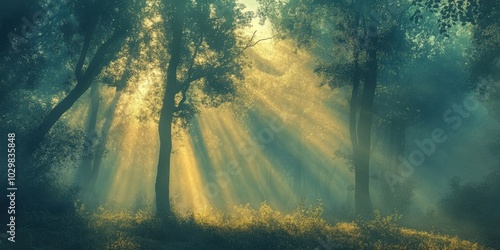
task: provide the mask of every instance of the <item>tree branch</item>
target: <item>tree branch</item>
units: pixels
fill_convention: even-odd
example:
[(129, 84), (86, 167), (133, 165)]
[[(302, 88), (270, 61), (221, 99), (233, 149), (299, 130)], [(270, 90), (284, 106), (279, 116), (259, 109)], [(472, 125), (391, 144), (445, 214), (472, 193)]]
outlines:
[(179, 111), (182, 110), (182, 107), (187, 99), (187, 92), (189, 88), (190, 84), (187, 84), (181, 91), (182, 95), (182, 99), (181, 100), (177, 106), (177, 108), (176, 106), (173, 112), (174, 112), (174, 113)]
[[(181, 110), (183, 105), (187, 99), (187, 92), (192, 82), (199, 80), (213, 73), (217, 72), (220, 68), (224, 67), (229, 64), (231, 60), (226, 61), (217, 67), (212, 68), (207, 70), (199, 70), (197, 74), (194, 71), (196, 67), (194, 67), (194, 61), (202, 42), (203, 42), (203, 37), (201, 37), (199, 42), (195, 50), (190, 67), (188, 71), (188, 77), (179, 85), (180, 93), (182, 94), (182, 98), (177, 106), (174, 110), (175, 113)], [(239, 57), (247, 49), (255, 46), (259, 43), (264, 41), (273, 39), (273, 37), (264, 38), (254, 41), (256, 36), (257, 31), (254, 31), (251, 37), (245, 46), (242, 47), (238, 52), (235, 57)]]
[(86, 32), (84, 42), (81, 53), (79, 59), (75, 68), (75, 75), (78, 81), (80, 81), (82, 77), (82, 69), (85, 61), (87, 57), (87, 55), (95, 28), (95, 27), (97, 23), (96, 21), (93, 21), (88, 28)]
[(251, 47), (253, 47), (255, 46), (259, 43), (263, 41), (270, 40), (274, 38), (274, 36), (269, 37), (257, 40), (258, 41), (253, 42), (256, 36), (257, 30), (255, 30), (252, 35), (247, 44), (243, 47), (241, 52), (242, 52)]
[[(99, 13), (94, 14), (96, 15), (91, 16), (91, 20), (88, 25), (85, 35), (84, 42), (80, 56), (75, 68), (75, 74), (77, 81), (81, 81), (83, 76), (82, 69), (86, 59), (92, 38), (94, 34), (101, 12), (99, 11)], [(100, 10), (104, 1), (98, 1), (94, 3), (93, 8), (97, 10), (99, 10)]]

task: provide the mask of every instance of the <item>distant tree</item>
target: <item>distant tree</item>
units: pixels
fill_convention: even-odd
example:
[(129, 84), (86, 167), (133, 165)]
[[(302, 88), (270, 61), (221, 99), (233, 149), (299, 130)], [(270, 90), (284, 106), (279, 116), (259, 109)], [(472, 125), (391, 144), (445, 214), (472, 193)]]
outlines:
[[(456, 26), (468, 26), (472, 28), (472, 41), (471, 58), (469, 62), (472, 91), (478, 93), (483, 100), (485, 105), (491, 112), (493, 119), (499, 120), (498, 106), (499, 102), (498, 93), (500, 86), (500, 26), (498, 22), (500, 15), (500, 4), (494, 0), (474, 0), (470, 1), (440, 0), (436, 1), (428, 0), (414, 0), (412, 4), (424, 7), (425, 11), (435, 14), (439, 16), (439, 31), (444, 36), (449, 37), (449, 31)], [(441, 201), (441, 209), (455, 221), (475, 225), (482, 235), (489, 246), (497, 249), (500, 245), (499, 236), (497, 228), (500, 220), (498, 199), (494, 198), (500, 196), (500, 169), (498, 165), (493, 167), (493, 171), (484, 177), (481, 182), (474, 182), (462, 183), (461, 179), (457, 177), (450, 180), (451, 191)], [(492, 153), (500, 159), (499, 151), (500, 137), (498, 133), (492, 135), (490, 139)], [(415, 22), (422, 19), (424, 11), (414, 13), (413, 17)]]
[[(369, 166), (371, 146), (371, 130), (373, 118), (373, 108), (378, 79), (381, 60), (378, 56), (389, 54), (391, 50), (399, 52), (398, 48), (404, 43), (404, 33), (400, 32), (399, 25), (405, 24), (404, 15), (406, 8), (402, 3), (396, 2), (389, 6), (385, 5), (386, 1), (333, 1), (311, 0), (296, 0), (288, 1), (260, 0), (260, 14), (264, 21), (269, 18), (277, 34), (282, 37), (290, 37), (296, 41), (298, 45), (310, 48), (323, 62), (315, 70), (328, 79), (327, 84), (334, 88), (346, 85), (351, 85), (352, 89), (350, 101), (349, 124), (350, 135), (353, 151), (353, 161), (355, 176), (355, 209), (358, 214), (371, 216), (372, 210), (369, 188)], [(385, 22), (383, 27), (378, 27), (381, 22)]]

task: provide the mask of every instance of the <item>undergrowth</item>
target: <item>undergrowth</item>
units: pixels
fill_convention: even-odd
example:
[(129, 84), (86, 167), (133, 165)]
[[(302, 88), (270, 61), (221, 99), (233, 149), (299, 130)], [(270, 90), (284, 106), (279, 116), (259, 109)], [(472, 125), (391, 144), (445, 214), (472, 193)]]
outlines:
[(372, 220), (357, 219), (351, 222), (340, 222), (333, 225), (322, 219), (322, 204), (311, 206), (299, 205), (295, 211), (285, 214), (275, 210), (264, 202), (257, 210), (248, 205), (234, 206), (223, 212), (207, 206), (198, 211), (176, 216), (166, 220), (161, 220), (156, 217), (152, 209), (135, 211), (123, 210), (118, 212), (108, 207), (100, 207), (96, 209), (88, 209), (83, 205), (77, 203), (75, 213), (57, 217), (31, 218), (38, 223), (20, 229), (19, 242), (15, 243), (16, 248), (23, 249), (240, 249), (409, 249), (486, 249), (480, 245), (454, 237), (424, 232), (398, 226), (400, 215), (396, 214), (385, 216), (376, 211)]

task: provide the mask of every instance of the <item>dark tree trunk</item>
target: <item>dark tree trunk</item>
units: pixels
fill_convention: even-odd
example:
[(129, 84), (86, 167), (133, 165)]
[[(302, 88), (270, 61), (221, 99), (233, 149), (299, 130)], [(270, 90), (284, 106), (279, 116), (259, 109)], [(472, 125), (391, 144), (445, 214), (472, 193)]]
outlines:
[(103, 67), (109, 63), (114, 55), (119, 51), (125, 34), (123, 30), (117, 30), (114, 35), (100, 46), (86, 70), (84, 75), (80, 77), (77, 71), (77, 84), (73, 90), (59, 103), (51, 111), (39, 127), (33, 133), (30, 140), (30, 153), (34, 152), (42, 141), (44, 137), (53, 126), (61, 117), (66, 111), (70, 109), (73, 105), (87, 90), (96, 76), (99, 75)]
[(169, 197), (170, 171), (170, 163), (172, 148), (172, 126), (174, 106), (174, 96), (170, 87), (173, 80), (167, 77), (167, 86), (160, 117), (159, 128), (160, 148), (155, 188), (156, 196), (156, 201), (157, 211), (161, 217), (166, 217), (171, 214), (171, 209)]
[(60, 118), (67, 110), (71, 108), (74, 103), (83, 95), (90, 85), (90, 80), (85, 79), (85, 82), (78, 83), (76, 87), (72, 90), (70, 92), (64, 99), (53, 108), (49, 114), (42, 123), (36, 130), (33, 134), (31, 145), (35, 151), (36, 149), (50, 129)]
[(172, 212), (169, 197), (170, 191), (169, 187), (170, 183), (170, 161), (172, 149), (172, 128), (173, 114), (175, 110), (175, 94), (179, 91), (178, 87), (177, 70), (181, 62), (181, 53), (182, 35), (184, 27), (184, 15), (185, 1), (178, 0), (175, 4), (174, 14), (171, 28), (173, 37), (168, 50), (171, 56), (167, 70), (166, 85), (159, 123), (159, 130), (160, 148), (155, 187), (156, 199), (156, 204), (158, 215), (163, 218), (170, 216)]

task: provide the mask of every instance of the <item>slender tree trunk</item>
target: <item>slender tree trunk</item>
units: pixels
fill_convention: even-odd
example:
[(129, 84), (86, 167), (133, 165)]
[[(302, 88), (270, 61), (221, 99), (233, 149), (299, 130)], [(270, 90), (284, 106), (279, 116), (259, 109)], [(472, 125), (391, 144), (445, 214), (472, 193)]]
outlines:
[(104, 154), (109, 135), (110, 130), (115, 117), (116, 108), (122, 94), (124, 90), (118, 90), (114, 97), (106, 114), (106, 120), (103, 126), (101, 135), (99, 137), (99, 141), (96, 147), (95, 154), (93, 159), (92, 166), (89, 183), (89, 189), (93, 195), (95, 192), (95, 186), (96, 182), (100, 169), (101, 164)]
[(373, 104), (377, 80), (378, 63), (377, 60), (377, 28), (375, 24), (368, 26), (369, 31), (367, 47), (367, 69), (365, 75), (362, 97), (360, 103), (360, 108), (359, 119), (357, 127), (358, 145), (358, 154), (355, 161), (355, 209), (357, 214), (363, 215), (368, 217), (372, 217), (372, 207), (369, 189), (369, 165), (371, 145), (371, 131), (373, 111)]
[(87, 122), (85, 130), (86, 134), (85, 142), (83, 147), (83, 151), (82, 160), (80, 165), (80, 169), (81, 177), (79, 175), (80, 183), (84, 189), (88, 192), (90, 188), (89, 184), (92, 170), (92, 161), (94, 154), (94, 142), (97, 136), (96, 129), (97, 119), (100, 101), (99, 84), (94, 82), (91, 87), (90, 96), (90, 107), (88, 111), (88, 115)]
[[(357, 128), (358, 113), (359, 93), (360, 78), (361, 74), (361, 69), (359, 63), (359, 53), (361, 45), (359, 39), (358, 41), (358, 46), (354, 52), (354, 65), (352, 79), (352, 89), (350, 101), (349, 122), (349, 130), (351, 142), (353, 150), (353, 162), (354, 166), (357, 166), (356, 162), (358, 153), (358, 137), (356, 128)], [(353, 29), (356, 35), (356, 39), (360, 38), (357, 37), (359, 25), (359, 15), (356, 15)]]
[[(354, 63), (352, 79), (352, 89), (350, 101), (349, 122), (349, 127), (350, 137), (354, 154), (357, 153), (358, 141), (356, 129), (357, 119), (357, 112), (359, 99), (358, 97), (360, 81), (361, 71), (359, 63), (359, 53), (361, 49), (361, 42), (358, 35), (359, 31), (359, 24), (360, 18), (358, 12), (355, 16), (353, 25), (352, 26), (352, 33), (355, 37), (357, 46), (354, 50)], [(352, 158), (356, 159), (356, 154)]]
[[(351, 95), (350, 105), (349, 118), (349, 127), (350, 137), (352, 145), (353, 151), (356, 155), (358, 148), (358, 141), (356, 129), (357, 125), (357, 115), (358, 111), (357, 110), (358, 102), (359, 82), (360, 84), (359, 78), (359, 74), (361, 74), (361, 70), (360, 69), (356, 58), (354, 74), (358, 76), (354, 76), (353, 85)], [(354, 159), (356, 158), (354, 154)]]
[(160, 148), (157, 172), (155, 188), (157, 211), (161, 217), (165, 217), (171, 215), (171, 209), (169, 197), (170, 171), (170, 163), (172, 148), (172, 126), (174, 106), (174, 95), (172, 95), (169, 86), (172, 82), (167, 80), (167, 86), (159, 123), (159, 128)]
[(166, 85), (162, 108), (161, 110), (159, 124), (159, 132), (160, 146), (156, 180), (155, 187), (157, 212), (160, 217), (165, 218), (171, 215), (171, 207), (169, 197), (170, 191), (169, 187), (170, 183), (170, 163), (172, 148), (172, 128), (173, 114), (175, 110), (175, 96), (178, 91), (177, 69), (181, 62), (181, 53), (182, 35), (184, 27), (184, 11), (186, 3), (181, 0), (175, 2), (175, 8), (172, 22), (172, 40), (169, 48), (170, 58), (167, 70)]

